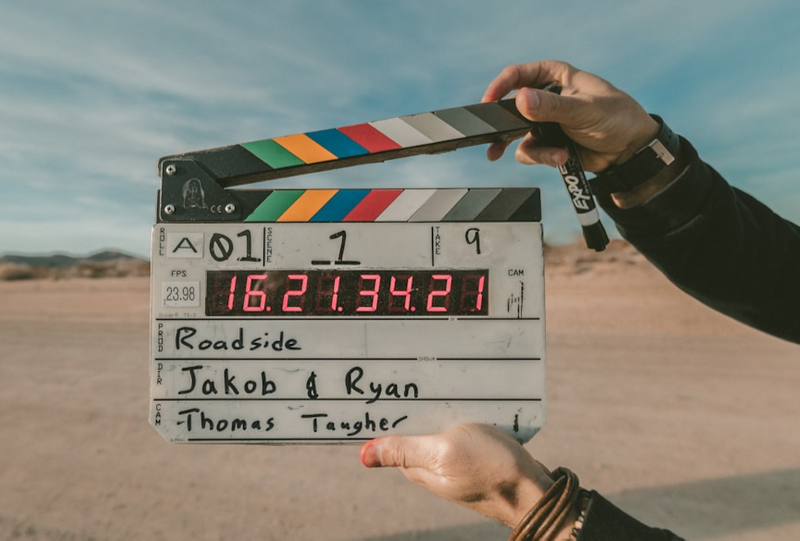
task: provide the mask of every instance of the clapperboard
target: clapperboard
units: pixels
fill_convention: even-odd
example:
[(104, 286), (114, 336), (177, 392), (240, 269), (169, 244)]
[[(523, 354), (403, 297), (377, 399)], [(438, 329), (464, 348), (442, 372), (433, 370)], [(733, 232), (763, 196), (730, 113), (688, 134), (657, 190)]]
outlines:
[(526, 133), (532, 125), (518, 114), (511, 99), (165, 157), (158, 162), (162, 181), (152, 238), (150, 404), (150, 422), (165, 439), (174, 442), (285, 444), (362, 442), (385, 434), (431, 434), (463, 422), (495, 424), (525, 442), (545, 423), (545, 318), (540, 190), (536, 188), (406, 189), (231, 189), (243, 184), (510, 139)]

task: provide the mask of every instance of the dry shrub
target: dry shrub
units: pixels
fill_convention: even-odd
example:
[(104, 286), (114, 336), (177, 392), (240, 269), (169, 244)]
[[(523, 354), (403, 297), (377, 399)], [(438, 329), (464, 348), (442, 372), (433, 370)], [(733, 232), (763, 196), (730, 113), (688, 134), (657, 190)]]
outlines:
[(4, 281), (27, 280), (39, 278), (39, 273), (32, 267), (28, 265), (12, 263), (8, 263), (0, 265), (0, 280)]

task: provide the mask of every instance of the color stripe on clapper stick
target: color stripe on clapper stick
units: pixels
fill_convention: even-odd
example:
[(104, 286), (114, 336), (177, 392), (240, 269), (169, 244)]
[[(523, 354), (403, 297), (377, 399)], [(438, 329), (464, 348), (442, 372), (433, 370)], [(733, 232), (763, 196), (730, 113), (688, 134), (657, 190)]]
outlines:
[(223, 187), (367, 163), (372, 163), (419, 154), (439, 152), (521, 136), (528, 132), (533, 124), (517, 113), (512, 99), (405, 116), (331, 129), (308, 132), (163, 158), (161, 162), (171, 159), (195, 159), (204, 165)]

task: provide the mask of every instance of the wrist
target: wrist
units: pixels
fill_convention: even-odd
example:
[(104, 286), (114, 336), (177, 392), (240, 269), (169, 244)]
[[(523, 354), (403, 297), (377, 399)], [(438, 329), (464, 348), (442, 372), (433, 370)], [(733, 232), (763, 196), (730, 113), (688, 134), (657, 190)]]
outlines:
[[(577, 498), (571, 505), (564, 517), (558, 529), (552, 532), (551, 541), (576, 541), (584, 521), (589, 499), (589, 492), (585, 490), (581, 489)], [(525, 509), (514, 524), (506, 524), (513, 528), (522, 521), (529, 510)]]
[(574, 473), (565, 468), (558, 468), (554, 473), (553, 484), (525, 515), (521, 519), (515, 527), (508, 541), (571, 541), (573, 537), (573, 530), (581, 514), (584, 504), (586, 491), (580, 489), (579, 479)]
[(661, 128), (661, 124), (657, 118), (645, 113), (645, 116), (649, 122), (643, 123), (641, 128), (638, 132), (637, 136), (631, 139), (625, 150), (616, 157), (606, 169), (611, 169), (622, 164), (629, 162), (632, 158), (657, 137)]
[(628, 191), (613, 193), (611, 195), (611, 199), (616, 206), (621, 209), (625, 209), (635, 207), (644, 203), (651, 199), (660, 193), (683, 175), (686, 170), (687, 166), (686, 160), (679, 155), (678, 159), (658, 173), (644, 182)]
[(505, 507), (498, 515), (498, 520), (504, 524), (512, 528), (519, 524), (531, 508), (531, 502), (538, 502), (553, 485), (553, 480), (549, 477), (538, 479), (524, 476), (513, 490), (508, 492), (514, 492), (510, 496), (503, 499)]
[(601, 196), (610, 195), (615, 204), (621, 208), (628, 208), (642, 203), (654, 196), (679, 177), (685, 166), (684, 161), (681, 156), (680, 140), (660, 117), (653, 116), (653, 121), (658, 125), (658, 132), (628, 159), (599, 173), (590, 182), (593, 192)]
[(578, 533), (582, 526), (582, 523), (585, 516), (585, 511), (588, 501), (588, 492), (582, 489), (579, 498), (575, 501), (565, 519), (560, 530), (553, 536), (553, 541), (576, 541), (578, 537)]

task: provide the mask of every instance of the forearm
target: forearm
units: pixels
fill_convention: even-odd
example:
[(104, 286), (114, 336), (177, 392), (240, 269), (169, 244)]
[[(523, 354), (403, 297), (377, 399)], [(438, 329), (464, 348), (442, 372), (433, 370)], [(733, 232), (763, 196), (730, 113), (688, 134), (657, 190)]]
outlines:
[(746, 324), (791, 341), (800, 342), (800, 279), (800, 228), (782, 219), (765, 206), (748, 195), (731, 187), (717, 172), (701, 161), (693, 147), (685, 140), (681, 140), (681, 156), (660, 179), (642, 185), (648, 194), (617, 194), (598, 198), (601, 205), (617, 224), (620, 233), (658, 267), (677, 285), (702, 302)]

